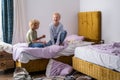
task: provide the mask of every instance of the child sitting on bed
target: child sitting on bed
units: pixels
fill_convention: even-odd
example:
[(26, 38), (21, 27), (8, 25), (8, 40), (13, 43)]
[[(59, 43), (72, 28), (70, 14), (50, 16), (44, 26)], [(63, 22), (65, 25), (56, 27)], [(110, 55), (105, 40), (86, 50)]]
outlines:
[(49, 46), (54, 44), (61, 45), (62, 45), (65, 38), (67, 34), (67, 33), (63, 28), (63, 24), (59, 22), (61, 17), (61, 16), (58, 12), (54, 12), (56, 13), (53, 13), (52, 18), (53, 22), (49, 25), (50, 33), (50, 41), (46, 44)]
[(38, 20), (34, 19), (32, 19), (31, 21), (30, 19), (29, 26), (30, 28), (26, 35), (26, 40), (28, 44), (29, 47), (40, 47), (38, 48), (44, 47), (46, 42), (44, 41), (39, 40), (46, 37), (45, 35), (40, 36), (42, 37), (37, 37), (37, 33), (36, 29), (40, 28), (39, 27), (40, 22)]

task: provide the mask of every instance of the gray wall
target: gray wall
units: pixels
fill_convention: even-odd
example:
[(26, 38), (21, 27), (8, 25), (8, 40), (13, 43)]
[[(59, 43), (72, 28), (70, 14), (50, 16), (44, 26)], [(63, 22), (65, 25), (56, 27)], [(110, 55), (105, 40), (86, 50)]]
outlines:
[(98, 10), (102, 12), (102, 39), (105, 40), (106, 43), (118, 41), (120, 41), (120, 36), (119, 38), (120, 32), (120, 11), (119, 6), (120, 0), (80, 0), (80, 11), (93, 11)]
[(61, 16), (61, 21), (63, 24), (65, 28), (68, 32), (68, 36), (70, 34), (74, 34), (76, 33), (77, 35), (77, 27), (78, 29), (77, 23), (78, 25), (77, 20), (77, 14), (79, 11), (79, 2), (80, 4), (79, 0), (69, 0), (71, 1), (67, 0), (26, 0), (26, 7), (27, 17), (26, 15), (27, 19), (27, 23), (28, 23), (30, 19), (35, 18), (39, 20), (40, 20), (40, 27), (38, 31), (39, 36), (40, 35), (44, 34), (48, 37), (45, 39), (49, 40), (49, 30), (48, 26), (50, 22), (51, 24), (52, 13), (58, 11), (56, 12), (60, 12)]

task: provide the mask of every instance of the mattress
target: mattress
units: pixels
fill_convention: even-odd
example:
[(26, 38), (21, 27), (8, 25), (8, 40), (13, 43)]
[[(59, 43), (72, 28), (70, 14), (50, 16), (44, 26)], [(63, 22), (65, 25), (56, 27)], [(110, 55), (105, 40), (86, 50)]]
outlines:
[(110, 53), (105, 53), (108, 51), (104, 52), (93, 49), (89, 46), (83, 46), (81, 47), (77, 47), (75, 50), (74, 56), (81, 59), (89, 62), (94, 63), (98, 65), (100, 65), (107, 68), (118, 71), (120, 72), (120, 56), (112, 55), (108, 54)]
[[(52, 58), (57, 58), (61, 56), (70, 56), (74, 54), (74, 51), (76, 47), (89, 45), (93, 44), (93, 42), (89, 42), (84, 41), (80, 42), (69, 43), (67, 47), (64, 49), (56, 53), (58, 54), (54, 57)], [(27, 63), (31, 60), (40, 59), (40, 57), (37, 57), (29, 54), (24, 51), (22, 51), (17, 58), (18, 61), (23, 63)], [(18, 54), (13, 52), (13, 56), (15, 56), (15, 54)], [(20, 50), (19, 48), (18, 50)], [(24, 46), (25, 46), (25, 45), (24, 44)], [(35, 53), (34, 52), (34, 54), (35, 54)], [(15, 59), (14, 58), (14, 60), (15, 60)]]

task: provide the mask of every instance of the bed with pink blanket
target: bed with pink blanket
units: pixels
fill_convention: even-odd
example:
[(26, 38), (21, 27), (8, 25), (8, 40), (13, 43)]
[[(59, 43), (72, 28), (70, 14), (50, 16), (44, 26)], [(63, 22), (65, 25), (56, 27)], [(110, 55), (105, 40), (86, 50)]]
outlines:
[(46, 67), (48, 62), (50, 58), (53, 58), (59, 54), (57, 53), (65, 48), (65, 46), (61, 46), (53, 45), (48, 47), (42, 48), (32, 48), (28, 47), (26, 43), (19, 43), (13, 46), (13, 58), (15, 62), (16, 60), (16, 67), (22, 67), (26, 68), (28, 72), (42, 71), (46, 70)]
[(49, 60), (49, 59), (53, 58), (59, 61), (72, 65), (72, 58), (75, 48), (79, 46), (84, 46), (92, 44), (94, 42), (78, 41), (74, 41), (72, 42), (68, 42), (66, 43), (62, 46), (57, 45), (53, 45), (43, 48), (32, 48), (28, 47), (27, 43), (18, 43), (13, 46), (13, 58), (15, 62), (16, 60), (16, 67), (22, 67), (26, 68), (29, 72), (40, 71), (45, 70), (48, 62)]
[(107, 68), (109, 68), (113, 70), (115, 70), (119, 72), (120, 72), (120, 42), (116, 42), (114, 43), (106, 44), (92, 45), (82, 47), (78, 47), (75, 49), (75, 53), (74, 57), (76, 57), (92, 63), (97, 64), (103, 66)]
[[(95, 78), (99, 80), (120, 80), (120, 42), (114, 42), (112, 43), (107, 44), (91, 45), (82, 47), (78, 47), (75, 49), (75, 53), (73, 59), (73, 65), (74, 69), (79, 70), (79, 71), (84, 73)], [(102, 76), (103, 75), (105, 76)]]

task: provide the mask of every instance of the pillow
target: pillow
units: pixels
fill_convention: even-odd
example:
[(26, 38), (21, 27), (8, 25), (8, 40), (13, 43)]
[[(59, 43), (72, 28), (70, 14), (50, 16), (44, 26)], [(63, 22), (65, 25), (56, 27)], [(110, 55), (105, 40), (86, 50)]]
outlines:
[(79, 36), (75, 34), (74, 35), (70, 35), (65, 38), (65, 43), (66, 41), (71, 43), (75, 41), (83, 41), (84, 40), (84, 36)]
[(70, 73), (72, 72), (73, 68), (69, 65), (55, 60), (51, 59), (50, 58), (48, 65), (47, 64), (46, 75), (47, 77), (54, 76), (65, 76)]
[(113, 48), (114, 47), (120, 48), (120, 42), (114, 42), (113, 44)]

